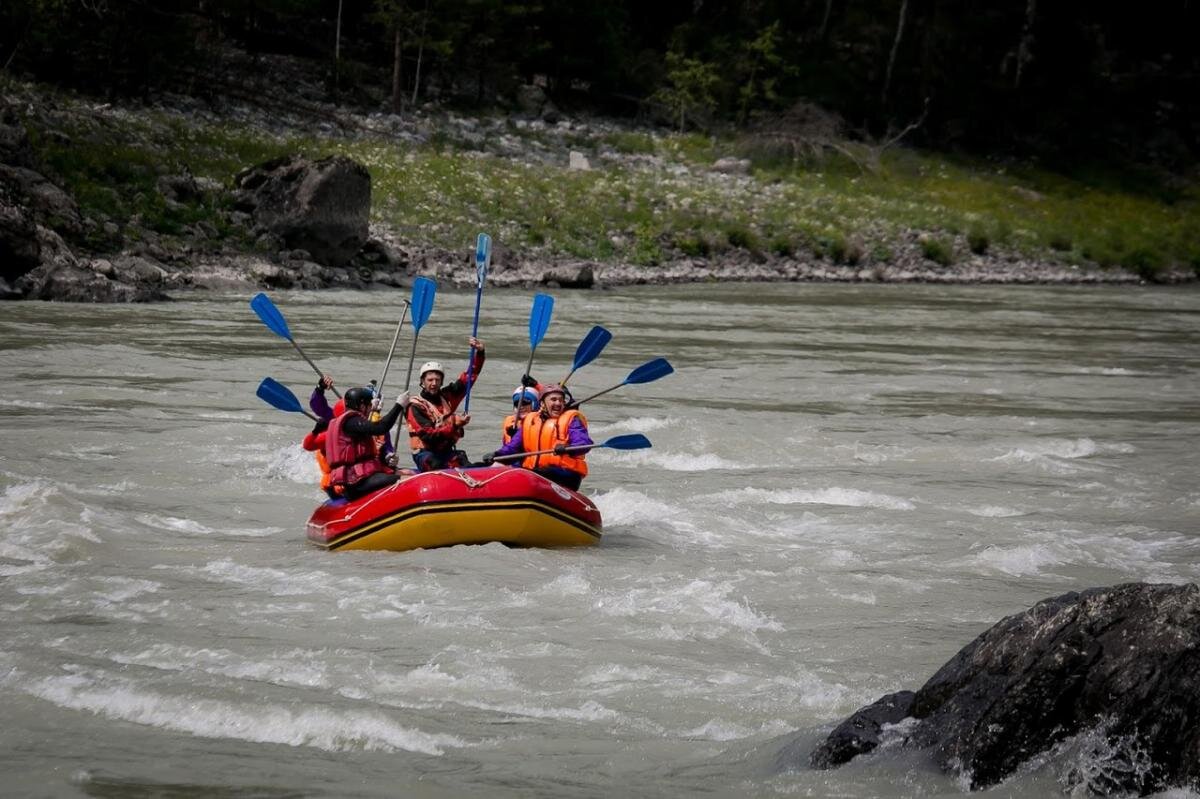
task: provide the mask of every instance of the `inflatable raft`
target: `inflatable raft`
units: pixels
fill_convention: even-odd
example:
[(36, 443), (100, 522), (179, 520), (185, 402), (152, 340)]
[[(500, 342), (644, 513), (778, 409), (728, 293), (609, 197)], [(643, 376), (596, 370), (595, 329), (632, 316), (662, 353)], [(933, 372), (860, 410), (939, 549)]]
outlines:
[(601, 515), (589, 498), (560, 486), (529, 470), (506, 466), (453, 469), (418, 474), (353, 502), (339, 500), (327, 502), (316, 509), (307, 523), (308, 541), (325, 549), (403, 550), (496, 542), (514, 546), (549, 547), (592, 545), (601, 539)]

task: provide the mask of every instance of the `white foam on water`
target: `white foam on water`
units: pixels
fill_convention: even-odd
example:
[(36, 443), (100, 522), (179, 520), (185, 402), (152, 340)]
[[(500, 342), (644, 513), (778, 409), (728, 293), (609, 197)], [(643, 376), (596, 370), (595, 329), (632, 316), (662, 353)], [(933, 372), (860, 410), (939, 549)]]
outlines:
[(680, 732), (679, 736), (685, 739), (698, 740), (725, 741), (738, 740), (754, 736), (758, 732), (751, 729), (735, 723), (716, 719), (712, 719), (700, 727)]
[(997, 571), (1013, 576), (1041, 576), (1046, 568), (1062, 565), (1068, 560), (1052, 546), (1040, 543), (1007, 547), (997, 546), (988, 546), (982, 551), (968, 558), (969, 564), (986, 571)]
[(456, 736), (428, 733), (400, 725), (376, 711), (314, 709), (239, 701), (233, 702), (185, 696), (170, 696), (141, 689), (129, 682), (74, 674), (33, 680), (16, 686), (19, 690), (60, 707), (88, 712), (111, 719), (190, 734), (200, 737), (311, 747), (333, 752), (358, 751), (408, 751), (431, 755), (442, 755), (446, 747), (464, 747), (468, 744)]
[(711, 453), (694, 454), (686, 453), (673, 453), (644, 449), (622, 452), (615, 460), (622, 464), (631, 464), (641, 468), (650, 467), (677, 472), (698, 472), (720, 470), (741, 470), (754, 468), (754, 466), (731, 461)]
[(963, 509), (968, 513), (975, 516), (985, 518), (1005, 518), (1026, 515), (1026, 512), (1000, 506), (982, 506), (973, 508), (968, 507)]
[(162, 643), (134, 653), (110, 653), (109, 658), (116, 663), (148, 667), (164, 671), (185, 672), (200, 671), (207, 674), (282, 685), (324, 688), (330, 685), (325, 664), (322, 659), (326, 653), (319, 651), (296, 649), (264, 657), (260, 655), (250, 658), (229, 650), (200, 648)]
[(752, 487), (747, 487), (718, 492), (703, 498), (706, 504), (716, 503), (726, 505), (758, 505), (762, 503), (783, 504), (817, 504), (856, 507), (870, 507), (894, 510), (911, 510), (916, 507), (912, 501), (898, 497), (856, 489), (836, 487), (815, 490), (793, 489), (763, 489)]
[(1100, 452), (1101, 448), (1090, 437), (1079, 439), (1053, 439), (1026, 441), (997, 456), (987, 459), (992, 462), (1029, 464), (1053, 473), (1073, 473), (1079, 468), (1075, 465), (1061, 462), (1088, 458)]
[(729, 581), (716, 583), (706, 580), (696, 579), (682, 585), (624, 590), (617, 594), (607, 593), (594, 602), (594, 607), (604, 615), (620, 617), (634, 617), (663, 614), (669, 617), (673, 625), (702, 625), (711, 637), (731, 630), (752, 633), (762, 630), (780, 631), (784, 627), (769, 616), (755, 611), (744, 596), (739, 600), (731, 597), (736, 587)]
[(279, 449), (272, 452), (261, 467), (256, 467), (249, 470), (249, 476), (259, 478), (282, 480), (304, 484), (318, 485), (321, 477), (320, 470), (316, 463), (314, 454), (305, 450), (297, 443)]
[(107, 590), (98, 591), (97, 596), (114, 603), (121, 603), (144, 594), (154, 593), (163, 587), (161, 583), (148, 580), (125, 577), (99, 577), (95, 580), (103, 586), (109, 586)]
[(591, 497), (600, 510), (606, 526), (623, 525), (648, 525), (659, 526), (666, 525), (685, 533), (696, 532), (696, 527), (687, 517), (687, 511), (681, 506), (672, 505), (637, 491), (624, 488), (618, 488)]
[(568, 570), (548, 583), (536, 589), (533, 593), (537, 596), (548, 596), (554, 598), (567, 597), (590, 596), (593, 592), (593, 588), (590, 582), (577, 570)]
[(674, 417), (663, 418), (659, 417), (631, 417), (609, 423), (589, 424), (589, 431), (595, 433), (601, 433), (605, 435), (623, 433), (645, 433), (678, 425), (680, 420)]
[(637, 666), (633, 667), (617, 664), (606, 664), (605, 666), (594, 668), (579, 677), (578, 682), (585, 686), (602, 686), (625, 685), (632, 683), (646, 683), (659, 684), (663, 678), (662, 670), (649, 666)]
[(198, 569), (184, 569), (185, 572), (192, 572), (215, 579), (220, 582), (246, 586), (278, 596), (293, 596), (311, 594), (330, 596), (341, 595), (341, 591), (333, 591), (327, 574), (323, 572), (303, 572), (248, 566), (225, 559), (208, 563)]
[(834, 591), (829, 592), (830, 596), (865, 605), (877, 605), (877, 598), (875, 594), (870, 592), (862, 593), (850, 593)]
[(155, 514), (137, 514), (133, 519), (156, 530), (166, 530), (176, 532), (199, 534), (212, 534), (213, 529), (193, 520)]

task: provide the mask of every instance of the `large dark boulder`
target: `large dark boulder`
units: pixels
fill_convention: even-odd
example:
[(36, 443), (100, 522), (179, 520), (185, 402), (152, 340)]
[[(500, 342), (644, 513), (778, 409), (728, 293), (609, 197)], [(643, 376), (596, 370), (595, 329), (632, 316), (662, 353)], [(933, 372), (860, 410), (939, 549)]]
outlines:
[(367, 241), (371, 193), (370, 175), (364, 166), (344, 156), (334, 156), (314, 161), (298, 156), (286, 156), (246, 170), (235, 177), (235, 200), (240, 210), (250, 213), (255, 224), (263, 233), (281, 240), (287, 249), (308, 251), (315, 261), (326, 266), (344, 266)]
[(915, 694), (892, 694), (855, 713), (811, 753), (808, 763), (815, 768), (833, 767), (878, 746), (882, 730), (908, 716), (913, 722), (900, 726), (904, 746), (928, 752), (942, 770), (958, 777), (972, 789), (987, 788), (1013, 774), (1022, 764), (1074, 736), (1086, 733), (1096, 753), (1097, 768), (1067, 775), (1068, 780), (1096, 794), (1129, 793), (1145, 795), (1172, 787), (1200, 788), (1200, 589), (1195, 585), (1153, 585), (1137, 583), (1070, 593), (1040, 602), (1024, 613), (1007, 617), (973, 641), (944, 666)]

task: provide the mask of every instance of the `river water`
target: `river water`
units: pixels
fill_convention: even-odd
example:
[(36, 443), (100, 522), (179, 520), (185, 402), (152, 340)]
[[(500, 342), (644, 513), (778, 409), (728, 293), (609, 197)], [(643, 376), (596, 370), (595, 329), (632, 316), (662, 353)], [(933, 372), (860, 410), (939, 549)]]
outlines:
[[(247, 295), (196, 296), (149, 307), (3, 304), (0, 326), (5, 391), (0, 403), (0, 791), (9, 796), (281, 797), (312, 796), (956, 796), (962, 787), (916, 758), (885, 752), (833, 771), (779, 770), (775, 755), (796, 733), (806, 748), (852, 711), (890, 691), (917, 687), (980, 631), (1049, 595), (1126, 581), (1195, 582), (1200, 576), (1200, 293), (1195, 289), (765, 285), (643, 287), (558, 295), (553, 322), (532, 370), (542, 380), (561, 379), (587, 329), (602, 323), (616, 335), (601, 357), (571, 378), (578, 396), (616, 385), (638, 364), (665, 355), (676, 374), (609, 394), (587, 407), (594, 438), (642, 431), (655, 445), (641, 452), (595, 451), (585, 488), (605, 514), (605, 537), (599, 547), (554, 551), (484, 546), (401, 553), (324, 552), (305, 544), (303, 523), (319, 498), (315, 464), (297, 445), (310, 423), (262, 404), (253, 390), (269, 374), (306, 397), (315, 375), (248, 310)], [(405, 292), (273, 294), (305, 351), (343, 384), (379, 375)], [(480, 327), (490, 357), (472, 398), (467, 450), (476, 455), (497, 447), (499, 421), (528, 355), (529, 292), (489, 290)], [(464, 364), (475, 293), (442, 288), (416, 357)], [(993, 792), (1005, 796), (1054, 796), (1077, 755), (1068, 750), (1034, 764)], [(388, 378), (388, 396), (403, 384), (412, 339), (406, 332)]]

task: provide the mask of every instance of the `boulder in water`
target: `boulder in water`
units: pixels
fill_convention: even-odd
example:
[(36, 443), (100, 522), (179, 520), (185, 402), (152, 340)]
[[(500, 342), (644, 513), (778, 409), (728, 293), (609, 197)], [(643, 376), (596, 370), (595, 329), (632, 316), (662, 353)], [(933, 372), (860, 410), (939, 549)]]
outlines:
[(902, 746), (928, 752), (943, 771), (956, 775), (972, 789), (988, 788), (1011, 775), (1023, 764), (1072, 738), (1084, 742), (1089, 768), (1073, 768), (1063, 779), (1094, 794), (1133, 793), (1144, 795), (1174, 787), (1200, 788), (1200, 586), (1133, 583), (1064, 594), (1041, 602), (1022, 613), (1005, 618), (963, 649), (915, 693), (894, 693), (852, 715), (809, 755), (811, 767), (830, 768), (877, 747), (889, 724), (902, 731)]

